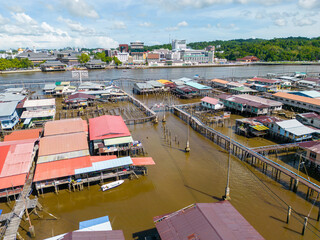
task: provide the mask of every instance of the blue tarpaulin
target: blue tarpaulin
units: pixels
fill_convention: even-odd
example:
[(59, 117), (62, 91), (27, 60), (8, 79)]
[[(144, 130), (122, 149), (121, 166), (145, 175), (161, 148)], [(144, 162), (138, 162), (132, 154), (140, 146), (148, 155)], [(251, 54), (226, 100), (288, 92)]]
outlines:
[(104, 217), (97, 218), (85, 221), (79, 223), (79, 228), (80, 230), (86, 228), (87, 228), (100, 224), (104, 223), (109, 222), (109, 220), (108, 216), (104, 216)]

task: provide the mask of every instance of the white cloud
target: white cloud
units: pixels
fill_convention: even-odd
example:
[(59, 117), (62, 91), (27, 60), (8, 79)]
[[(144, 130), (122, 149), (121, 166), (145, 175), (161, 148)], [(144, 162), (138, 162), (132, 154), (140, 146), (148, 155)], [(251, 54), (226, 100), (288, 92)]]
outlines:
[(139, 26), (144, 27), (150, 27), (153, 25), (149, 22), (142, 22), (144, 23), (140, 23)]
[(94, 6), (89, 5), (85, 0), (60, 0), (60, 1), (65, 8), (66, 6), (66, 8), (71, 15), (78, 17), (99, 18), (99, 15), (93, 7)]
[(301, 19), (294, 19), (293, 21), (295, 25), (295, 26), (299, 26), (300, 27), (313, 25), (317, 22), (315, 20), (308, 18), (303, 18)]
[(298, 4), (302, 7), (308, 9), (316, 8), (320, 7), (320, 1), (318, 0), (299, 0)]
[(37, 21), (36, 21), (28, 15), (24, 13), (12, 13), (12, 18), (15, 19), (18, 24), (25, 25), (37, 25)]
[(185, 21), (181, 21), (183, 22), (179, 22), (177, 25), (177, 27), (184, 27), (188, 26), (188, 23)]
[(121, 21), (115, 21), (114, 23), (113, 21), (112, 28), (113, 29), (126, 29), (127, 27), (125, 23)]
[(72, 31), (77, 32), (87, 32), (90, 30), (87, 28), (82, 26), (81, 23), (73, 21), (70, 19), (66, 19), (60, 16), (59, 18), (58, 16), (58, 21), (65, 23)]
[(277, 19), (274, 21), (275, 26), (276, 25), (282, 27), (282, 26), (286, 26), (287, 25), (287, 21), (285, 19), (281, 18)]

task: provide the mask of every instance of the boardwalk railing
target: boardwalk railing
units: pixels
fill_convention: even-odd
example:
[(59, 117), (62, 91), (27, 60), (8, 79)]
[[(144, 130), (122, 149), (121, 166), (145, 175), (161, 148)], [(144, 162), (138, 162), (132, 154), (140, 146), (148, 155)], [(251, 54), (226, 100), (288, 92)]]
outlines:
[(281, 172), (290, 177), (290, 190), (297, 191), (298, 185), (299, 182), (303, 184), (308, 187), (308, 191), (306, 197), (308, 200), (310, 195), (314, 192), (320, 193), (320, 186), (307, 179), (285, 167), (260, 154), (253, 149), (247, 147), (225, 135), (203, 124), (201, 120), (185, 111), (179, 106), (173, 106), (174, 113), (182, 119), (187, 122), (189, 117), (189, 123), (191, 127), (225, 149), (230, 151), (233, 155), (242, 160), (249, 162), (251, 157), (251, 164), (257, 163), (257, 162), (263, 165), (263, 172), (267, 172), (268, 166), (275, 170), (275, 179), (279, 181)]

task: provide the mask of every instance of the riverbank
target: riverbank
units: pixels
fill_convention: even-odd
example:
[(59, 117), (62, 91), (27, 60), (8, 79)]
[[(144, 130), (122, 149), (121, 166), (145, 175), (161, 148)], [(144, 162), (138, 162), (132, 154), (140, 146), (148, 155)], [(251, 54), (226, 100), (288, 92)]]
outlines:
[(27, 70), (16, 70), (4, 71), (0, 71), (0, 74), (9, 74), (24, 73), (30, 73), (37, 72), (41, 72), (41, 69), (29, 69)]

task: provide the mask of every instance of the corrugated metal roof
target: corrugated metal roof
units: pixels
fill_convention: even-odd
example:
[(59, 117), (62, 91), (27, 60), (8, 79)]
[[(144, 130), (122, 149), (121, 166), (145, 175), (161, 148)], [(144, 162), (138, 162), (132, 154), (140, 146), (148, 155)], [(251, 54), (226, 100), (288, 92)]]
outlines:
[(209, 103), (215, 105), (219, 103), (219, 100), (214, 98), (209, 97), (205, 97), (200, 100), (203, 102)]
[(0, 177), (0, 189), (13, 188), (11, 187), (23, 186), (25, 183), (27, 174), (25, 172), (24, 174), (20, 174), (12, 176), (2, 177)]
[(89, 119), (89, 130), (90, 140), (107, 139), (118, 137), (131, 136), (130, 132), (125, 123), (124, 122), (123, 118), (120, 116), (105, 115), (95, 118), (93, 118)]
[(194, 82), (189, 81), (185, 83), (186, 85), (190, 86), (199, 90), (209, 90), (213, 88)]
[(90, 161), (90, 156), (84, 156), (86, 157), (81, 157), (70, 159), (56, 161), (43, 163), (38, 163), (36, 167), (35, 173), (33, 181), (35, 182), (47, 180), (52, 179), (56, 179), (62, 177), (72, 176), (75, 175), (75, 169), (79, 168), (83, 168), (92, 166), (91, 159)]
[(39, 109), (41, 110), (29, 111), (23, 111), (22, 116), (21, 114), (21, 119), (25, 119), (40, 118), (51, 117), (53, 119), (56, 113), (56, 110), (54, 109), (47, 109), (43, 110)]
[(31, 100), (27, 100), (24, 102), (24, 106), (23, 106), (24, 108), (35, 107), (42, 107), (51, 106), (55, 106), (55, 98), (50, 98), (52, 99), (41, 99)]
[(151, 158), (153, 157), (141, 157), (139, 158), (132, 158), (133, 166), (140, 166), (155, 165), (155, 163), (153, 159)]
[(0, 189), (14, 186), (20, 186), (24, 184), (25, 177), (27, 173), (28, 173), (32, 163), (32, 157), (34, 146), (35, 139), (30, 139), (26, 140), (15, 141), (1, 142), (0, 145), (0, 171), (1, 169), (0, 176)]
[(39, 150), (39, 156), (55, 155), (55, 154), (71, 152), (83, 150), (88, 150), (88, 147), (87, 136), (85, 132), (81, 132), (77, 133), (73, 133), (61, 135), (49, 136), (44, 137), (40, 139)]
[(33, 129), (21, 130), (17, 130), (8, 135), (7, 134), (4, 138), (4, 141), (13, 141), (17, 140), (34, 139), (38, 139), (43, 130), (42, 128), (38, 129)]
[(12, 116), (11, 115), (13, 114), (16, 109), (18, 102), (16, 101), (12, 101), (14, 102), (5, 102), (1, 103), (0, 101), (0, 117)]
[(51, 179), (56, 179), (62, 177), (72, 176), (75, 175), (75, 169), (81, 169), (85, 168), (92, 167), (92, 163), (97, 162), (105, 161), (118, 158), (114, 155), (110, 155), (108, 156), (87, 156), (68, 159), (49, 162), (39, 163), (37, 164), (34, 177), (34, 182), (43, 181)]
[(172, 214), (166, 215), (159, 221), (159, 217), (155, 218), (156, 226), (162, 240), (174, 240), (197, 239), (233, 240), (252, 239), (250, 240), (264, 239), (227, 200), (216, 203), (199, 203), (185, 209), (179, 211)]
[(0, 96), (0, 102), (4, 102), (19, 101), (17, 102), (21, 101), (27, 97), (24, 96), (19, 94), (7, 93), (1, 93)]
[(98, 162), (96, 162), (92, 163), (92, 167), (89, 167), (80, 169), (76, 169), (75, 172), (77, 174), (87, 173), (96, 171), (100, 171), (104, 170), (109, 169), (126, 166), (130, 165), (133, 163), (131, 157), (127, 156), (128, 157), (125, 157), (114, 159)]
[(164, 85), (164, 84), (154, 80), (149, 80), (151, 81), (147, 81), (146, 83), (152, 85), (154, 87), (163, 87)]
[(212, 79), (211, 82), (213, 82), (223, 84), (227, 84), (230, 82), (225, 80), (219, 79)]
[(315, 133), (317, 132), (320, 133), (320, 130), (316, 130), (306, 126), (301, 123), (298, 120), (294, 119), (290, 119), (292, 120), (287, 120), (275, 123), (279, 126), (288, 132), (293, 134), (297, 136), (305, 135)]
[(293, 100), (298, 102), (307, 103), (313, 105), (320, 106), (320, 99), (316, 99), (307, 97), (299, 96), (296, 95), (283, 92), (278, 92), (274, 94), (273, 95), (273, 96), (281, 98)]
[(82, 118), (76, 118), (72, 119), (67, 119), (55, 121), (52, 121), (46, 122), (44, 129), (44, 136), (50, 136), (55, 135), (72, 133), (81, 132), (88, 132), (88, 126), (86, 121), (81, 119)]
[(140, 89), (153, 89), (153, 86), (151, 84), (147, 83), (136, 83), (136, 86)]
[(291, 94), (298, 95), (306, 97), (315, 98), (320, 98), (320, 92), (318, 91), (311, 90), (309, 91), (304, 91), (292, 92), (288, 92)]

